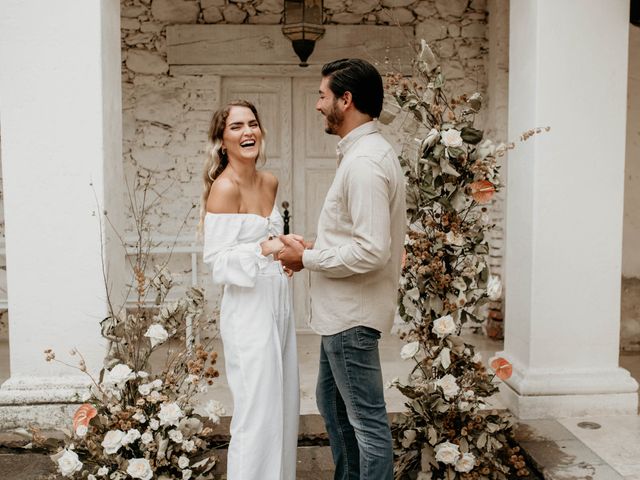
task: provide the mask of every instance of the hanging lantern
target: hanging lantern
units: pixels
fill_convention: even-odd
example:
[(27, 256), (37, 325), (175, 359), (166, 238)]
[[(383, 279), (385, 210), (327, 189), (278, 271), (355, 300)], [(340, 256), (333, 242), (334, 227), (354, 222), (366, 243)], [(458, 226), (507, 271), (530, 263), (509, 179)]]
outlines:
[(308, 66), (307, 60), (313, 51), (316, 41), (323, 35), (325, 30), (323, 26), (323, 4), (322, 0), (284, 0), (284, 24), (282, 28), (283, 34), (291, 40), (295, 52), (298, 56), (300, 60), (300, 66), (304, 67)]

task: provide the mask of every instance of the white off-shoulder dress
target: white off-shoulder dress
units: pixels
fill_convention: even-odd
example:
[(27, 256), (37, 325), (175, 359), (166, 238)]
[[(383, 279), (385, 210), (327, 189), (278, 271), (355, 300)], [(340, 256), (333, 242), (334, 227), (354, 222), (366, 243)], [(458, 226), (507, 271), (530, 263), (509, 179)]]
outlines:
[(282, 234), (284, 221), (275, 206), (268, 218), (253, 214), (206, 214), (204, 225), (204, 261), (210, 266), (214, 283), (224, 285), (220, 314), (220, 330), (224, 348), (226, 376), (233, 396), (234, 408), (231, 426), (231, 440), (228, 451), (227, 480), (295, 480), (299, 408), (299, 388), (296, 340), (289, 281), (279, 262), (262, 255), (260, 243), (270, 236)]

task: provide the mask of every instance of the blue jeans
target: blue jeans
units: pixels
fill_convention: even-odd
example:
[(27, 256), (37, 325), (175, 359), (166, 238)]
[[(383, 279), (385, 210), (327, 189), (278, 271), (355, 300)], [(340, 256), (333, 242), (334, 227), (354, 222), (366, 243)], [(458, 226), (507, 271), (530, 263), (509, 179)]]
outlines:
[(368, 327), (358, 326), (334, 335), (322, 337), (318, 380), (316, 393), (318, 408), (324, 419), (330, 441), (335, 467), (335, 480), (393, 480), (393, 462), (392, 439), (385, 405), (378, 347), (379, 331)]

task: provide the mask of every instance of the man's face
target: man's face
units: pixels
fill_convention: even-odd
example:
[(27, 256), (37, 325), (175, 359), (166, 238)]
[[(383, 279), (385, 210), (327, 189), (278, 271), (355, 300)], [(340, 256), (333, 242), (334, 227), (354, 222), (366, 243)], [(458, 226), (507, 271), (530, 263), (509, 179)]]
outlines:
[(329, 77), (323, 77), (319, 89), (319, 98), (316, 104), (316, 108), (325, 118), (325, 132), (331, 134), (338, 134), (339, 131), (344, 119), (344, 114), (338, 105), (339, 99), (335, 97), (329, 86)]

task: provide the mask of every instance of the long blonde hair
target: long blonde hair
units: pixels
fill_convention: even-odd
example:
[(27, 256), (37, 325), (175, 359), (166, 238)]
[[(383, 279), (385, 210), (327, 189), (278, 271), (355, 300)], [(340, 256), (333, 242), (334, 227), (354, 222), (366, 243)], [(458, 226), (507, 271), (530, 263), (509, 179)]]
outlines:
[(237, 106), (249, 108), (255, 116), (262, 134), (262, 140), (257, 159), (262, 163), (266, 162), (265, 131), (260, 120), (256, 107), (251, 102), (244, 100), (233, 100), (223, 107), (214, 112), (211, 121), (208, 133), (208, 142), (207, 155), (204, 166), (203, 175), (203, 192), (201, 197), (200, 216), (198, 231), (202, 231), (205, 215), (206, 217), (206, 206), (212, 184), (216, 179), (224, 170), (228, 164), (228, 157), (226, 151), (222, 149), (223, 134), (226, 126), (226, 123), (231, 107)]

